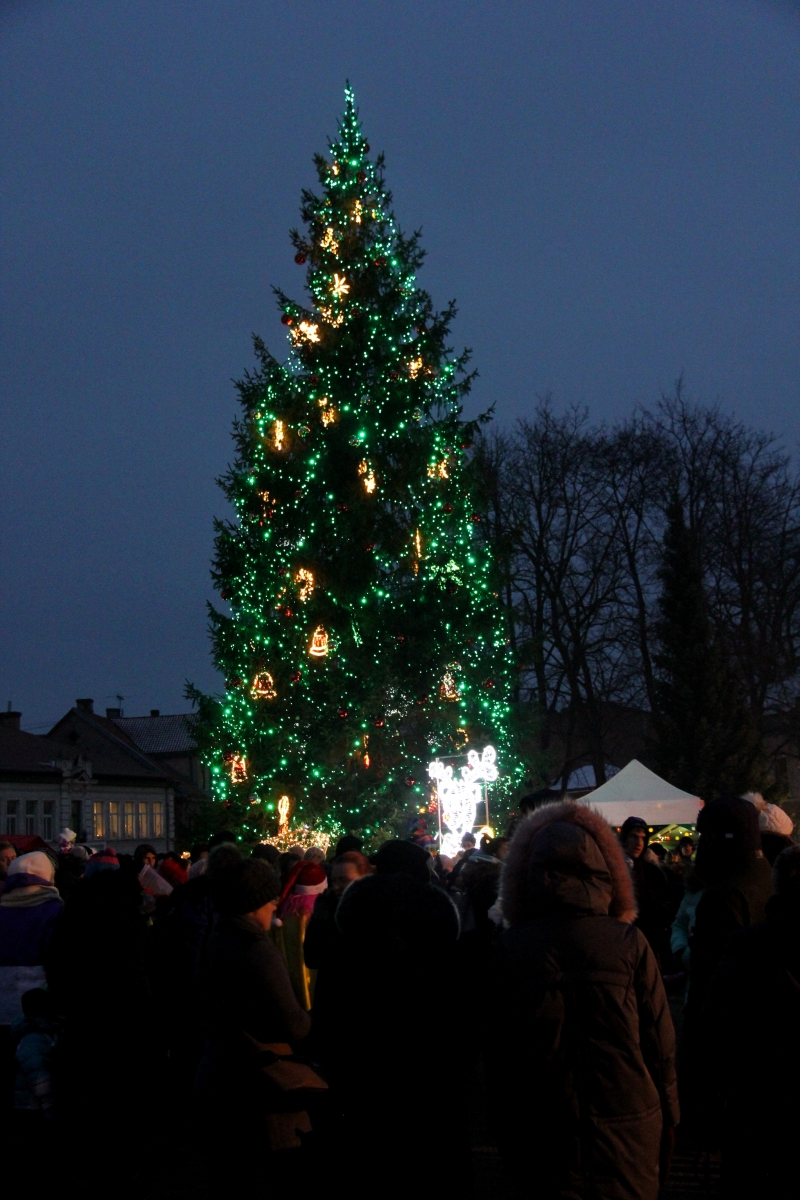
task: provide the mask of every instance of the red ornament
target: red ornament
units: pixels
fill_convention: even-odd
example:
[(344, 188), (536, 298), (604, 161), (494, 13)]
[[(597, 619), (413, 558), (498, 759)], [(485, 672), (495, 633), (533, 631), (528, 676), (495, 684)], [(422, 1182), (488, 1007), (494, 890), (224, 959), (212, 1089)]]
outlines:
[(379, 718), (374, 721), (374, 725), (379, 728), (384, 727), (385, 723), (384, 718)]
[(429, 698), (428, 695), (418, 698), (416, 702), (418, 705), (422, 705), (428, 702)]
[(396, 641), (400, 644), (404, 643), (406, 640), (406, 636), (404, 635), (397, 635), (396, 637)]
[(442, 506), (445, 513), (451, 513), (454, 511), (454, 507), (452, 504), (448, 503)]
[(387, 265), (387, 261), (385, 257), (379, 256), (374, 260), (374, 264), (379, 267), (384, 267)]
[(471, 442), (468, 442), (462, 443), (461, 448), (464, 450), (468, 450), (473, 447), (473, 442), (469, 441)]
[(293, 617), (294, 614), (290, 607), (285, 607), (282, 611), (285, 617), (289, 618)]
[(413, 787), (416, 781), (413, 777), (405, 777), (404, 781), (404, 785), (408, 788)]
[(360, 184), (366, 181), (366, 175), (363, 171), (358, 173), (357, 180)]
[(293, 322), (293, 319), (290, 314), (284, 313), (281, 318), (282, 323), (287, 326), (291, 326)]
[(471, 517), (472, 523), (480, 523), (482, 519), (480, 514), (474, 513)]
[(487, 689), (495, 688), (495, 681), (490, 678), (483, 682), (482, 686)]
[(349, 511), (348, 507), (345, 503), (337, 504), (337, 510), (341, 512), (345, 512)]
[(309, 377), (309, 381), (312, 386), (318, 386), (320, 382), (320, 378), (318, 374), (313, 374)]
[(346, 719), (348, 715), (348, 710), (345, 708), (341, 708), (338, 713), (338, 716), (342, 719)]
[(231, 598), (231, 592), (226, 589), (220, 592), (221, 600), (227, 600)]
[(371, 543), (367, 545), (366, 544), (365, 548), (365, 552), (370, 552), (374, 549), (374, 545), (375, 544)]
[(399, 377), (399, 373), (395, 371), (394, 371), (390, 373), (390, 378), (393, 380), (397, 380)]
[(364, 154), (369, 153), (370, 149), (370, 147), (369, 143), (365, 143), (363, 152), (366, 153)]
[(306, 256), (302, 252), (298, 252), (295, 256), (295, 261), (297, 265), (302, 265), (306, 263)]
[(295, 671), (291, 676), (291, 682), (296, 683), (300, 681), (301, 677), (301, 671)]

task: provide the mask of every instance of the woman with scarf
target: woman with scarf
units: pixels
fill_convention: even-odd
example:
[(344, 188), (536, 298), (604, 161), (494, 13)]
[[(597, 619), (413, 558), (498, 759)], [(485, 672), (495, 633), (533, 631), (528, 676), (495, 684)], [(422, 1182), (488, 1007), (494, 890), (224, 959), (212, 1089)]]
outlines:
[(55, 864), (46, 853), (37, 851), (17, 857), (10, 863), (0, 904), (0, 1026), (8, 1026), (22, 1014), (21, 997), (24, 992), (45, 985), (44, 957), (55, 925), (63, 909), (62, 900), (54, 884)]

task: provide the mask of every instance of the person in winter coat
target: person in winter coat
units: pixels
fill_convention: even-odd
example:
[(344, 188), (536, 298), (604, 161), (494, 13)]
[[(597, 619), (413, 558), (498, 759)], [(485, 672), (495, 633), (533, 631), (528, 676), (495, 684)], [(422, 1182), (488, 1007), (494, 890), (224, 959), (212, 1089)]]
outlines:
[(330, 887), (317, 896), (311, 917), (306, 928), (303, 950), (305, 964), (311, 971), (324, 967), (334, 952), (339, 933), (335, 923), (335, 916), (340, 900), (346, 889), (352, 882), (371, 873), (372, 869), (366, 857), (358, 851), (348, 851), (335, 858), (331, 864)]
[(305, 963), (303, 949), (306, 930), (318, 897), (326, 891), (328, 884), (326, 872), (318, 862), (300, 860), (287, 877), (281, 892), (277, 913), (278, 924), (275, 933), (275, 943), (285, 959), (298, 1001), (307, 1012), (311, 1009), (316, 976)]
[(660, 965), (668, 948), (668, 933), (671, 913), (670, 909), (671, 901), (669, 883), (663, 870), (649, 848), (649, 826), (642, 818), (633, 816), (626, 819), (620, 831), (620, 841), (627, 857), (633, 877), (638, 913), (636, 923), (648, 941)]
[[(378, 1192), (400, 1196), (436, 1196), (468, 1194), (469, 1126), (465, 1096), (469, 1093), (461, 1076), (467, 1015), (479, 1018), (459, 988), (454, 964), (459, 925), (455, 907), (443, 889), (402, 869), (414, 865), (415, 856), (393, 850), (382, 858), (401, 869), (368, 875), (352, 883), (343, 894), (335, 917), (340, 936), (335, 960), (320, 971), (314, 1012), (320, 1057), (345, 1114), (340, 1144), (358, 1147), (359, 1171), (376, 1182)], [(426, 1029), (432, 1019), (436, 1027), (435, 1042), (448, 1067), (447, 1089), (431, 1097)], [(429, 1130), (420, 1106), (429, 1104), (435, 1116)]]
[[(220, 1147), (225, 1160), (209, 1164), (230, 1174), (230, 1153), (236, 1146), (252, 1144), (240, 1157), (244, 1165), (249, 1157), (261, 1172), (264, 1166), (256, 1156), (267, 1148), (265, 1119), (270, 1107), (259, 1068), (258, 1047), (284, 1043), (294, 1045), (305, 1040), (310, 1030), (310, 1017), (298, 1004), (284, 960), (271, 939), (270, 932), (280, 894), (280, 882), (276, 871), (262, 860), (252, 858), (234, 864), (213, 874), (212, 897), (218, 916), (209, 941), (201, 982), (205, 1032), (203, 1050), (195, 1077), (195, 1095), (199, 1117), (207, 1123), (211, 1146)], [(226, 1186), (229, 1191), (233, 1182), (227, 1177)]]
[(721, 797), (701, 808), (697, 825), (700, 836), (696, 858), (696, 872), (705, 887), (696, 909), (694, 932), (690, 944), (690, 978), (681, 1048), (681, 1098), (685, 1117), (705, 1144), (715, 1147), (718, 1137), (715, 1118), (718, 1108), (716, 1066), (710, 1051), (714, 1043), (715, 1014), (710, 998), (716, 972), (734, 934), (764, 919), (767, 902), (773, 890), (770, 866), (761, 851), (757, 808), (751, 803), (738, 797)]
[(732, 936), (713, 984), (711, 1000), (716, 1069), (721, 1081), (722, 1116), (721, 1131), (723, 1194), (727, 1200), (789, 1196), (797, 1191), (798, 1171), (796, 1141), (800, 1118), (800, 1093), (794, 1083), (800, 1074), (800, 1043), (795, 1033), (800, 1027), (800, 846), (794, 845), (778, 855), (773, 868), (775, 894), (766, 903), (766, 919)]
[(63, 903), (54, 882), (55, 867), (50, 855), (36, 851), (16, 858), (10, 863), (0, 904), (0, 1026), (8, 1026), (22, 1014), (21, 998), (24, 993), (45, 983), (44, 959), (55, 925), (63, 910)]
[(517, 825), (502, 873), (501, 897), (505, 928), (497, 945), (490, 1027), (502, 1031), (514, 1019), (514, 1031), (490, 1041), (486, 1059), (490, 1112), (501, 1152), (518, 1196), (549, 1200), (591, 1197), (595, 1200), (657, 1200), (660, 1159), (679, 1119), (673, 1025), (655, 957), (646, 938), (633, 922), (637, 911), (630, 875), (617, 837), (601, 816), (586, 806), (566, 801), (543, 805)]

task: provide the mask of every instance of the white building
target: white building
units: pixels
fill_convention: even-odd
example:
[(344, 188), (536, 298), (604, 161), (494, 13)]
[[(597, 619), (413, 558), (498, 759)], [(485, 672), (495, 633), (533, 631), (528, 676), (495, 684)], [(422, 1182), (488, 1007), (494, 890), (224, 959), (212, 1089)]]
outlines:
[[(154, 710), (148, 718), (124, 718), (118, 709), (108, 709), (105, 718), (94, 713), (92, 700), (80, 700), (45, 736), (35, 735), (20, 730), (20, 713), (0, 713), (0, 835), (38, 836), (51, 843), (66, 825), (77, 832), (79, 842), (112, 844), (118, 852), (131, 853), (140, 842), (149, 842), (158, 852), (173, 848), (183, 806), (207, 800), (203, 786), (206, 782), (191, 735), (191, 715), (162, 716)], [(151, 753), (141, 748), (145, 741)]]

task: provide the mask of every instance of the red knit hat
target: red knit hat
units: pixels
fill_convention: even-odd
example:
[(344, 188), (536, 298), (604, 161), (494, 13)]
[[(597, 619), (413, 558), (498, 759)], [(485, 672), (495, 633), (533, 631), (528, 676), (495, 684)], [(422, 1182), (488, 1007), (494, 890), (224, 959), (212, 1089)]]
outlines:
[(166, 858), (158, 865), (158, 872), (173, 888), (181, 885), (185, 883), (187, 879), (187, 873), (184, 867), (171, 858)]

